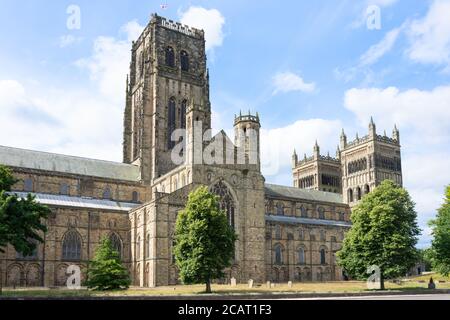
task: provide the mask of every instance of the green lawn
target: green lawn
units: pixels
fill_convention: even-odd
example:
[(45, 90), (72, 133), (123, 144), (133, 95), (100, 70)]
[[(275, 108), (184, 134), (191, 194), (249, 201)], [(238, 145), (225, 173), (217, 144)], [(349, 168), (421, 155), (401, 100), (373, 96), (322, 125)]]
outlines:
[[(108, 292), (96, 292), (85, 290), (78, 290), (76, 291), (64, 289), (19, 289), (13, 290), (7, 288), (3, 290), (3, 297), (95, 297), (122, 296), (126, 297), (139, 296), (146, 296), (189, 295), (202, 294), (204, 291), (204, 285), (191, 285), (189, 286), (171, 286), (152, 288), (131, 288), (127, 290)], [(350, 281), (347, 282), (307, 283), (294, 283), (290, 289), (287, 284), (278, 284), (273, 288), (267, 288), (265, 284), (249, 289), (247, 285), (238, 285), (234, 288), (229, 285), (212, 285), (213, 293), (226, 295), (233, 294), (248, 294), (269, 293), (273, 294), (288, 293), (341, 293), (348, 292), (350, 293), (367, 291), (366, 282)], [(421, 289), (426, 289), (430, 275), (405, 279), (399, 285), (389, 281), (385, 283), (387, 290), (402, 291), (407, 291)], [(450, 281), (449, 277), (443, 277), (437, 274), (433, 274), (438, 289), (450, 289), (450, 282), (444, 283), (438, 283), (439, 280), (445, 280)]]

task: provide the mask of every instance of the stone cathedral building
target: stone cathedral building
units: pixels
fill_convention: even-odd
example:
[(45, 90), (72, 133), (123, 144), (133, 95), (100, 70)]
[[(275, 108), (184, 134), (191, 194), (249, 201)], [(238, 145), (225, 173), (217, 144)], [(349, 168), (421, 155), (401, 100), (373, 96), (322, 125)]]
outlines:
[[(343, 279), (343, 272), (336, 264), (335, 253), (340, 249), (345, 233), (350, 227), (350, 207), (383, 180), (389, 178), (401, 183), (399, 134), (396, 129), (392, 138), (377, 135), (375, 125), (371, 123), (368, 136), (349, 142), (343, 132), (337, 158), (322, 156), (316, 143), (313, 157), (300, 160), (294, 153), (293, 162), (294, 187), (267, 184), (260, 170), (259, 147), (260, 117), (249, 114), (236, 116), (234, 123), (235, 133), (234, 142), (223, 131), (211, 138), (211, 109), (204, 32), (154, 15), (137, 41), (133, 43), (129, 77), (127, 81), (123, 141), (123, 163), (118, 163), (0, 146), (0, 163), (11, 168), (19, 181), (14, 187), (14, 192), (22, 196), (32, 192), (38, 201), (49, 206), (53, 212), (46, 222), (49, 230), (33, 255), (24, 258), (9, 246), (0, 257), (1, 278), (4, 286), (66, 286), (68, 265), (80, 265), (83, 278), (101, 237), (109, 236), (132, 276), (134, 285), (144, 287), (171, 285), (179, 283), (173, 256), (174, 226), (178, 212), (183, 209), (189, 192), (204, 184), (220, 197), (220, 204), (238, 235), (234, 262), (223, 282), (233, 277), (242, 283), (252, 279), (256, 282), (273, 281), (323, 281)], [(199, 151), (214, 156), (215, 161), (197, 161)], [(185, 129), (182, 137), (173, 137), (177, 129)], [(182, 161), (173, 160), (174, 149)], [(215, 146), (221, 139), (224, 146), (223, 150)]]

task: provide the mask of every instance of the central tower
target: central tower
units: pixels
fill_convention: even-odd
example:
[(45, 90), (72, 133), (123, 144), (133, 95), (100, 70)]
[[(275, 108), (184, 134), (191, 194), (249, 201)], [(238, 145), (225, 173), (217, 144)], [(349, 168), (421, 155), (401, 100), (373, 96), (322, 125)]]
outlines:
[(186, 128), (186, 113), (192, 106), (202, 106), (202, 119), (195, 119), (203, 122), (203, 128), (208, 130), (211, 126), (211, 110), (209, 96), (209, 79), (206, 56), (204, 31), (192, 28), (153, 14), (151, 20), (137, 41), (133, 42), (131, 56), (130, 73), (126, 85), (126, 105), (124, 119), (123, 162), (139, 165), (141, 169), (141, 178), (145, 184), (152, 185), (153, 181), (176, 167), (171, 158), (172, 149), (184, 138), (174, 140), (172, 135), (175, 130)]

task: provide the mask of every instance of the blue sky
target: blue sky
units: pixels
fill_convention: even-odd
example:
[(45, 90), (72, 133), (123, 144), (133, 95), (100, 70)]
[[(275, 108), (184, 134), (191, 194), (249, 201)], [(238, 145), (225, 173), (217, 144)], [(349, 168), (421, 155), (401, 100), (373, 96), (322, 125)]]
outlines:
[[(335, 153), (340, 131), (343, 126), (349, 137), (366, 134), (369, 118), (373, 115), (379, 132), (390, 135), (396, 122), (401, 134), (405, 185), (416, 201), (420, 225), (424, 230), (419, 246), (427, 246), (430, 238), (426, 222), (434, 217), (436, 207), (440, 205), (445, 184), (450, 183), (450, 51), (450, 0), (278, 1), (120, 1), (116, 0), (66, 1), (0, 0), (0, 144), (19, 147), (121, 161), (122, 118), (125, 83), (131, 42), (147, 23), (152, 12), (206, 29), (214, 129), (231, 129), (234, 114), (242, 110), (258, 111), (262, 119), (264, 172), (268, 182), (291, 185), (290, 160), (294, 147), (300, 155), (311, 154), (314, 142), (317, 138), (323, 152)], [(368, 29), (366, 21), (372, 16), (365, 11), (372, 4), (380, 9), (381, 29)], [(76, 5), (80, 10), (80, 29), (67, 28), (69, 5)], [(167, 4), (167, 9), (162, 9), (160, 4)]]

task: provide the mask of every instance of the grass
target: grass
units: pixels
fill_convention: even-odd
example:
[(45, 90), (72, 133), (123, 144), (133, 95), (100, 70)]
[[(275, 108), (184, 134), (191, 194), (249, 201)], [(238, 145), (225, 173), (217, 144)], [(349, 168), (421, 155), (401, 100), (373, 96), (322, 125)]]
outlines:
[[(203, 294), (205, 289), (205, 285), (195, 285), (181, 286), (171, 286), (152, 288), (131, 288), (127, 290), (123, 290), (107, 292), (95, 292), (86, 290), (48, 289), (18, 289), (14, 290), (8, 289), (3, 289), (3, 297), (46, 297), (50, 298), (63, 297), (122, 297), (145, 296), (167, 296), (192, 295)], [(232, 287), (229, 285), (212, 285), (213, 294), (225, 295), (236, 294), (257, 294), (268, 293), (272, 294), (291, 293), (354, 293), (367, 291), (366, 282), (354, 281), (347, 282), (305, 283), (294, 283), (291, 288), (287, 284), (276, 284), (274, 288), (269, 288), (264, 284), (251, 289), (246, 285), (242, 284)], [(405, 279), (399, 284), (388, 281), (385, 282), (386, 290), (403, 291), (426, 289), (428, 285), (428, 281), (431, 275), (436, 283), (437, 289), (450, 289), (450, 277), (444, 277), (438, 274), (431, 274), (422, 276)], [(439, 280), (446, 280), (448, 283), (438, 283)], [(422, 283), (417, 281), (426, 281)]]

